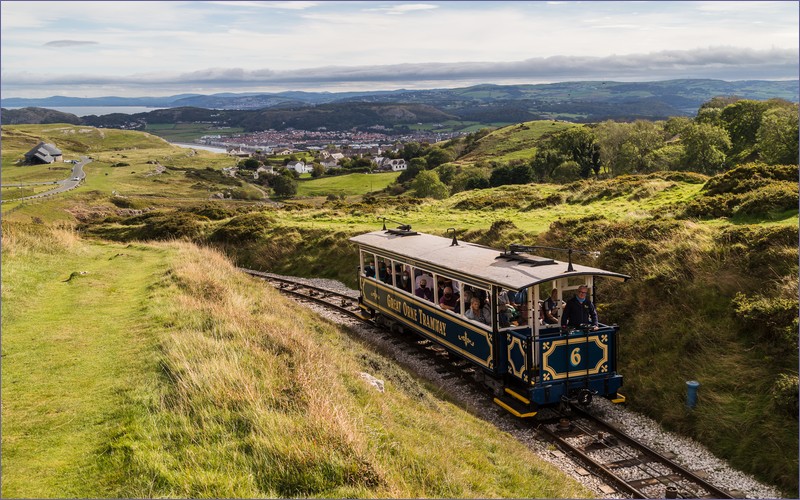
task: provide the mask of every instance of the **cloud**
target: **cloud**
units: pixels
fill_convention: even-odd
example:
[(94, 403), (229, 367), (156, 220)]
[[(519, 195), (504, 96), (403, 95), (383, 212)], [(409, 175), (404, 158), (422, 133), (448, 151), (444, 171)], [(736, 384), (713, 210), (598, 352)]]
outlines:
[(32, 73), (2, 74), (4, 89), (45, 87), (50, 88), (63, 87), (100, 88), (106, 86), (155, 89), (159, 87), (182, 88), (187, 91), (206, 88), (254, 89), (279, 86), (287, 88), (337, 86), (356, 83), (369, 84), (420, 85), (421, 81), (431, 86), (466, 81), (489, 83), (516, 81), (520, 83), (537, 83), (573, 80), (589, 80), (648, 81), (683, 78), (711, 78), (729, 80), (765, 79), (792, 79), (798, 77), (798, 51), (794, 49), (759, 50), (730, 47), (711, 47), (686, 51), (677, 50), (601, 57), (577, 56), (554, 56), (507, 62), (413, 63), (371, 66), (330, 66), (278, 71), (269, 69), (248, 70), (240, 68), (212, 68), (180, 73), (143, 73), (131, 75), (84, 75), (46, 76)]
[(318, 2), (302, 1), (290, 1), (268, 2), (256, 1), (236, 0), (234, 1), (212, 1), (207, 3), (211, 4), (222, 5), (228, 7), (249, 7), (294, 10), (302, 10), (314, 7), (318, 5)]
[(96, 45), (98, 44), (98, 42), (92, 41), (66, 40), (55, 40), (43, 44), (43, 46), (60, 47), (71, 47), (75, 46)]
[(401, 15), (409, 12), (427, 10), (436, 9), (440, 6), (431, 4), (402, 4), (388, 7), (365, 9), (363, 10), (367, 12), (383, 12), (392, 15)]

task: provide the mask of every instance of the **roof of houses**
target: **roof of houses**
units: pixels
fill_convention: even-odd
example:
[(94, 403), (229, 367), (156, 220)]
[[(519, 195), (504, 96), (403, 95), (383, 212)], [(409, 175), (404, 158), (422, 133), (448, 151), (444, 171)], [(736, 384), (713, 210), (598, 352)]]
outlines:
[(56, 160), (54, 157), (63, 155), (61, 151), (54, 145), (42, 141), (24, 155), (29, 161), (36, 158), (46, 163), (51, 163)]

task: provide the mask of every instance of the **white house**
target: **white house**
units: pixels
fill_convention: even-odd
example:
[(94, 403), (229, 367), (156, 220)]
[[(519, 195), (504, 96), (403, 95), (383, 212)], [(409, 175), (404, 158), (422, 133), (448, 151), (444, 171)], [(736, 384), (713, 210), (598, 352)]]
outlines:
[(332, 158), (328, 158), (324, 160), (319, 163), (327, 169), (340, 167), (339, 166), (338, 161)]
[(309, 173), (313, 171), (313, 165), (309, 164), (306, 164), (302, 161), (296, 161), (294, 162), (290, 162), (285, 166), (289, 169), (291, 169), (301, 174), (304, 173)]
[(382, 162), (382, 168), (387, 170), (398, 171), (402, 171), (407, 169), (407, 164), (405, 160), (401, 158), (402, 159), (387, 159)]

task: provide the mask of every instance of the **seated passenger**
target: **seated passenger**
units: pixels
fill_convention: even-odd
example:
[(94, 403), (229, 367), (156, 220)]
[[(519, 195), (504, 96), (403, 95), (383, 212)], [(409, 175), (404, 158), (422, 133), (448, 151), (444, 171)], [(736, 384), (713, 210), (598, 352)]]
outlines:
[(379, 265), (379, 272), (378, 270), (379, 279), (385, 283), (390, 284), (392, 281), (391, 274), (388, 272), (387, 267), (385, 262), (380, 262)]
[(371, 262), (370, 262), (365, 265), (364, 272), (366, 277), (370, 277), (373, 278), (375, 277), (375, 268), (373, 263)]
[(457, 313), (460, 313), (460, 298), (459, 294), (453, 292), (452, 288), (448, 286), (444, 288), (443, 293), (439, 301), (439, 306), (443, 309)]
[(434, 297), (433, 296), (433, 291), (427, 287), (427, 280), (423, 277), (419, 282), (420, 286), (414, 292), (416, 296), (427, 300), (433, 302)]
[(405, 291), (410, 293), (412, 290), (412, 286), (410, 276), (408, 270), (403, 270), (401, 275), (397, 282), (397, 286), (401, 289)]
[(506, 327), (511, 326), (512, 323), (515, 324), (519, 317), (519, 313), (513, 305), (507, 291), (501, 291), (498, 295), (499, 323), (501, 327)]
[(465, 316), (466, 318), (483, 323), (487, 325), (491, 325), (491, 313), (488, 305), (481, 306), (481, 300), (477, 297), (473, 297), (470, 301), (470, 308), (466, 311)]
[(550, 297), (543, 302), (542, 310), (543, 325), (559, 325), (558, 309), (564, 304), (558, 299), (558, 289), (552, 289)]

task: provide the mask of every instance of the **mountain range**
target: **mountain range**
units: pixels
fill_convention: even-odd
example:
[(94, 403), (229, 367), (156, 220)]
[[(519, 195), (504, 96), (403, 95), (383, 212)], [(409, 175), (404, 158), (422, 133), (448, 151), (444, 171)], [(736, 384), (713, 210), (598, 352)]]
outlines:
[[(452, 120), (485, 124), (510, 123), (541, 119), (558, 119), (577, 122), (595, 122), (605, 120), (665, 119), (671, 116), (692, 116), (705, 101), (717, 96), (735, 96), (747, 99), (764, 100), (775, 98), (796, 102), (800, 99), (797, 81), (729, 81), (701, 79), (683, 79), (651, 82), (628, 82), (596, 81), (527, 85), (482, 85), (450, 89), (336, 92), (224, 93), (210, 95), (182, 94), (165, 97), (114, 97), (81, 98), (58, 96), (38, 99), (8, 98), (0, 100), (2, 107), (143, 106), (170, 108), (131, 115), (120, 114), (84, 117), (77, 120), (87, 125), (130, 128), (132, 123), (159, 123), (183, 121), (214, 121), (251, 130), (292, 127), (309, 129), (322, 126), (333, 129), (380, 125), (395, 126), (403, 124), (432, 123)], [(40, 111), (3, 109), (3, 123), (45, 123), (34, 118)], [(66, 114), (64, 122), (76, 123), (76, 115)], [(46, 123), (56, 118), (50, 111)]]

